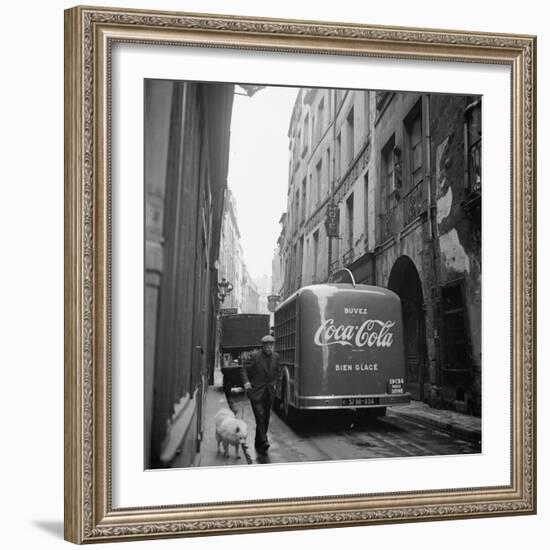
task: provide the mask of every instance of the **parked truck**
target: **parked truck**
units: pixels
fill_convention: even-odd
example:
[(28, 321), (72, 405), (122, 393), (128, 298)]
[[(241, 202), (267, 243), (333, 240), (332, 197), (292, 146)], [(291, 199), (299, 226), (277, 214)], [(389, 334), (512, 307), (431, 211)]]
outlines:
[(252, 351), (261, 347), (260, 339), (269, 333), (270, 328), (269, 324), (270, 316), (262, 314), (250, 314), (242, 313), (221, 316), (220, 353), (221, 369), (223, 376), (223, 388), (229, 405), (233, 410), (233, 396), (237, 393), (242, 393), (241, 368), (246, 364)]

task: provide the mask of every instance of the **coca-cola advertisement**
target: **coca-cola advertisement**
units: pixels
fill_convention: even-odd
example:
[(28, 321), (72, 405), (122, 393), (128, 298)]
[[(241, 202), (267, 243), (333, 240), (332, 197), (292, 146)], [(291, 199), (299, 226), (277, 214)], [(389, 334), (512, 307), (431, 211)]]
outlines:
[[(398, 296), (388, 290), (365, 286), (341, 290), (342, 285), (322, 285), (303, 290), (300, 314), (302, 319), (300, 341), (302, 352), (301, 361), (304, 366), (300, 372), (300, 394), (312, 396), (331, 394), (338, 395), (385, 394), (387, 381), (390, 377), (402, 377), (404, 365), (403, 328), (401, 306)], [(306, 370), (305, 364), (314, 366)]]
[(356, 325), (343, 325), (335, 326), (332, 318), (324, 322), (319, 328), (315, 334), (314, 343), (319, 346), (327, 346), (335, 344), (346, 346), (353, 346), (360, 348), (365, 346), (388, 347), (392, 345), (393, 339), (393, 334), (390, 330), (395, 324), (395, 322), (369, 319), (365, 320), (360, 326)]

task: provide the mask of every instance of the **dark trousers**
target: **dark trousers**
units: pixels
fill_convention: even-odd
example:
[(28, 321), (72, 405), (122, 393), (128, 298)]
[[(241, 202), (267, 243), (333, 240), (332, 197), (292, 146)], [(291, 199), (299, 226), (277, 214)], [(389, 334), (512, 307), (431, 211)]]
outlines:
[(272, 400), (269, 391), (266, 389), (260, 399), (251, 399), (251, 404), (256, 422), (255, 447), (259, 448), (267, 444), (268, 442), (267, 434), (269, 423)]

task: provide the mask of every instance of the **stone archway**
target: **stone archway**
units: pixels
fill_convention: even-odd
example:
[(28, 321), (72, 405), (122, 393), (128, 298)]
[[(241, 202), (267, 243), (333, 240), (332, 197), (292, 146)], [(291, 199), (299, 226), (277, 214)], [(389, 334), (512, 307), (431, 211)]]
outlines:
[(388, 288), (398, 294), (402, 302), (405, 344), (407, 385), (413, 399), (423, 400), (423, 389), (426, 373), (425, 365), (426, 353), (426, 341), (424, 311), (424, 303), (421, 280), (417, 269), (413, 261), (407, 256), (402, 256), (397, 259), (392, 269), (388, 282)]

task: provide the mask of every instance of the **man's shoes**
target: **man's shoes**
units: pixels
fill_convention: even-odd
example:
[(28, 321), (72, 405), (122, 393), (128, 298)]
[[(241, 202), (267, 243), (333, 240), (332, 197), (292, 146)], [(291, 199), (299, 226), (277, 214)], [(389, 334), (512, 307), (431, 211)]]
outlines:
[(259, 445), (255, 445), (256, 451), (261, 454), (267, 454), (268, 450), (270, 446), (268, 442)]

